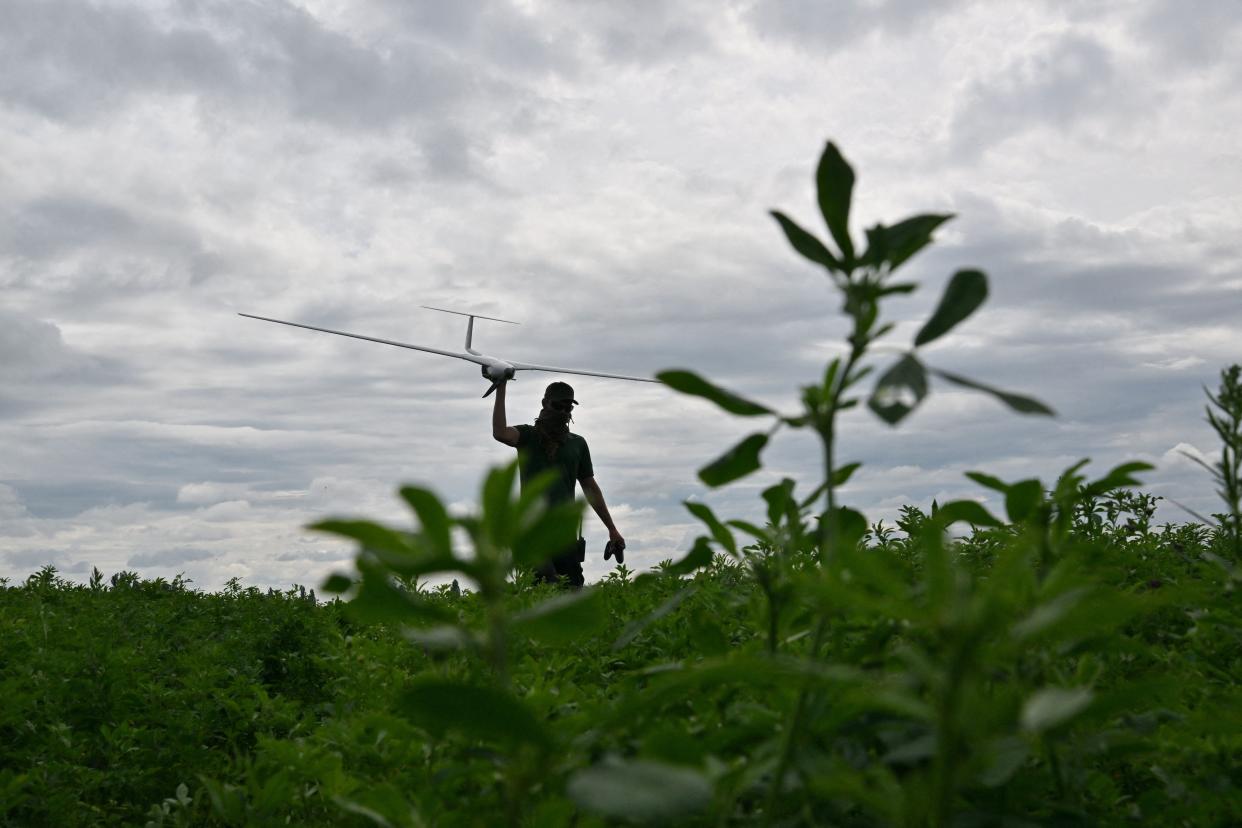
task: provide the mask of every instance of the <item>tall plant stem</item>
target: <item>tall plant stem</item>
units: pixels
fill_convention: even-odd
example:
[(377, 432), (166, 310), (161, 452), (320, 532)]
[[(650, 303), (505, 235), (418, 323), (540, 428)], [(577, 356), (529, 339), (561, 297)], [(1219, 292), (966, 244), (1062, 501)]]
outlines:
[(937, 749), (934, 771), (934, 791), (933, 824), (938, 828), (948, 825), (952, 816), (956, 785), (957, 756), (960, 738), (958, 726), (958, 720), (961, 689), (968, 667), (970, 644), (961, 641), (952, 657), (946, 685), (936, 706), (937, 714)]
[(510, 685), (508, 667), (507, 636), (507, 621), (503, 609), (496, 603), (489, 610), (489, 644), (488, 653), (490, 662), (498, 682), (503, 689), (508, 690)]
[[(809, 700), (809, 687), (804, 683), (799, 692), (794, 709), (786, 728), (782, 742), (781, 753), (765, 806), (765, 825), (771, 825), (775, 817), (775, 809), (783, 782), (790, 766), (798, 732), (801, 728)], [(817, 620), (811, 644), (811, 651), (812, 658), (816, 657), (827, 630), (826, 616), (822, 616)]]
[(836, 418), (840, 409), (841, 399), (848, 385), (850, 375), (865, 353), (867, 342), (866, 336), (861, 327), (858, 317), (854, 318), (854, 330), (850, 337), (851, 347), (850, 355), (842, 369), (835, 378), (822, 424), (817, 430), (823, 444), (825, 475), (825, 519), (821, 521), (820, 562), (825, 563), (827, 551), (836, 547), (839, 529), (834, 476), (835, 464), (835, 452)]
[[(836, 548), (839, 537), (839, 524), (836, 513), (834, 474), (835, 421), (852, 371), (865, 352), (867, 340), (858, 317), (854, 316), (854, 333), (850, 336), (851, 352), (843, 368), (836, 377), (822, 421), (817, 430), (823, 444), (825, 471), (825, 490), (826, 512), (821, 524), (820, 553), (818, 557), (821, 566), (825, 563), (827, 550)], [(771, 824), (781, 788), (789, 768), (810, 699), (809, 680), (802, 684), (784, 734), (781, 753), (765, 805), (765, 824)], [(817, 660), (828, 628), (828, 614), (821, 611), (816, 621), (809, 653), (810, 660)]]

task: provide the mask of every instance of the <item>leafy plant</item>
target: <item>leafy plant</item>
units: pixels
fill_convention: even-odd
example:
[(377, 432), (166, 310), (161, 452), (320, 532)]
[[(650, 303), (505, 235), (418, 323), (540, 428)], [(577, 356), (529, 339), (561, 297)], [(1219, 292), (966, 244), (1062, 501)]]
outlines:
[(1209, 465), (1195, 455), (1184, 453), (1187, 457), (1205, 468), (1212, 476), (1218, 487), (1217, 492), (1227, 508), (1225, 513), (1216, 516), (1229, 547), (1234, 564), (1242, 564), (1242, 474), (1242, 378), (1242, 366), (1236, 365), (1221, 371), (1220, 386), (1216, 396), (1205, 390), (1211, 404), (1206, 409), (1206, 417), (1221, 442), (1221, 457), (1216, 463)]

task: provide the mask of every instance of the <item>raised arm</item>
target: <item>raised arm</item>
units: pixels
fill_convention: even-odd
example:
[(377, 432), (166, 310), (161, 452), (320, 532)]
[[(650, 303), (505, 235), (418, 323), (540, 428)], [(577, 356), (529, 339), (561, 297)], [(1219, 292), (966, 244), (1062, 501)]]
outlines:
[(494, 439), (505, 444), (516, 447), (519, 437), (518, 429), (507, 425), (505, 402), (507, 382), (502, 381), (497, 386), (495, 393), (495, 398), (493, 414), (493, 435)]

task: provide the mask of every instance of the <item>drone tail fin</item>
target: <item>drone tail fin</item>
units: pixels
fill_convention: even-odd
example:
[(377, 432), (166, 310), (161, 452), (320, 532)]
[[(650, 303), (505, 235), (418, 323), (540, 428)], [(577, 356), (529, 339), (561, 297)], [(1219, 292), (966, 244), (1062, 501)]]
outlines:
[(469, 354), (479, 355), (479, 352), (472, 349), (472, 345), (473, 323), (476, 318), (513, 324), (521, 324), (516, 322), (465, 312), (427, 306), (421, 306), (422, 308), (458, 315), (467, 316), (468, 320), (465, 344), (465, 349)]

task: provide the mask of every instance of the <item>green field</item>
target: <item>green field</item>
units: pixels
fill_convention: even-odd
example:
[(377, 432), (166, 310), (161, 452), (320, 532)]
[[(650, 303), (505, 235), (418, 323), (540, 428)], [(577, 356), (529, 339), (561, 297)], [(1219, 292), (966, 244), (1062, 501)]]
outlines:
[[(982, 531), (953, 550), (950, 582), (937, 586), (918, 543), (869, 535), (866, 552), (885, 564), (853, 578), (854, 597), (822, 595), (836, 610), (820, 660), (806, 661), (811, 642), (796, 611), (782, 619), (771, 651), (768, 599), (749, 567), (722, 556), (691, 577), (610, 578), (551, 627), (510, 621), (503, 686), (488, 659), (444, 635), (406, 638), (391, 624), (362, 624), (343, 602), (316, 603), (308, 593), (234, 588), (208, 595), (177, 584), (122, 576), (87, 586), (63, 582), (48, 570), (0, 592), (0, 821), (7, 825), (293, 825), (597, 824), (599, 815), (708, 824), (744, 823), (772, 816), (781, 824), (933, 824), (941, 784), (953, 785), (949, 808), (956, 824), (1000, 824), (1002, 814), (1034, 824), (1228, 824), (1242, 808), (1242, 714), (1237, 689), (1242, 660), (1234, 589), (1225, 570), (1202, 556), (1221, 553), (1221, 536), (1194, 525), (1153, 528), (1120, 507), (1146, 500), (1105, 500), (1095, 523), (1081, 518), (1070, 542), (1092, 552), (1036, 584), (1033, 567), (996, 561), (1012, 529)], [(478, 594), (425, 593), (421, 601), (475, 631), (488, 628), (488, 608)], [(786, 729), (804, 687), (811, 690), (797, 731), (784, 790), (773, 798), (772, 777), (791, 733)], [(509, 589), (502, 602), (510, 617), (551, 594), (524, 584)], [(916, 535), (928, 516), (908, 509), (904, 529)], [(1009, 566), (1007, 587), (997, 583), (997, 566)]]
[(1145, 462), (1093, 473), (1084, 459), (1050, 481), (968, 474), (997, 507), (972, 499), (905, 508), (895, 526), (871, 522), (841, 497), (859, 462), (838, 462), (839, 413), (863, 404), (891, 426), (908, 417), (931, 391), (930, 379), (989, 395), (1021, 415), (1051, 416), (1046, 404), (927, 365), (919, 349), (969, 318), (988, 296), (985, 274), (958, 270), (909, 350), (879, 373), (869, 395), (859, 385), (872, 374), (870, 347), (892, 329), (879, 314), (884, 299), (916, 288), (892, 276), (950, 216), (926, 215), (866, 229), (867, 249), (855, 249), (848, 227), (854, 172), (830, 143), (815, 173), (819, 205), (833, 249), (778, 212), (775, 216), (793, 249), (821, 269), (841, 296), (849, 349), (801, 391), (802, 411), (786, 415), (681, 369), (658, 375), (665, 385), (766, 425), (698, 470), (706, 486), (724, 486), (762, 468), (762, 451), (782, 428), (812, 431), (823, 446), (822, 484), (804, 493), (789, 478), (763, 490), (764, 525), (718, 516), (702, 502), (685, 503), (705, 532), (676, 559), (636, 578), (623, 569), (580, 593), (534, 585), (524, 573), (575, 539), (582, 505), (545, 506), (537, 483), (518, 493), (516, 464), (492, 469), (482, 483), (476, 513), (450, 515), (438, 493), (409, 485), (400, 490), (412, 520), (396, 527), (353, 518), (325, 519), (312, 528), (356, 541), (355, 566), (310, 591), (264, 592), (234, 584), (216, 595), (123, 573), (78, 586), (48, 569), (0, 590), (0, 825), (33, 825), (600, 825), (605, 824), (923, 826), (1131, 825), (1218, 826), (1242, 823), (1242, 621), (1237, 596), (1242, 574), (1242, 368), (1225, 369), (1207, 412), (1221, 451), (1206, 467), (1221, 497), (1222, 511), (1195, 523), (1152, 525), (1157, 500), (1138, 491)]

